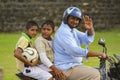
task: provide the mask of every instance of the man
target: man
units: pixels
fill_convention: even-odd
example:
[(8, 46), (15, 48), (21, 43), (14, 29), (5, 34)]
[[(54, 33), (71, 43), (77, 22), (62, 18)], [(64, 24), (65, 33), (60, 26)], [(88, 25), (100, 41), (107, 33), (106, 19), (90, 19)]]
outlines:
[[(64, 71), (67, 77), (67, 80), (100, 80), (100, 75), (99, 71), (91, 67), (85, 66), (82, 63), (82, 58), (85, 57), (85, 58), (90, 57), (100, 57), (105, 58), (107, 57), (106, 54), (102, 53), (94, 52), (90, 52), (86, 46), (86, 49), (83, 48), (79, 45), (84, 45), (88, 46), (92, 41), (93, 43), (94, 37), (94, 32), (92, 19), (88, 16), (83, 16), (82, 18), (82, 14), (79, 8), (75, 7), (70, 7), (66, 9), (63, 15), (63, 19), (62, 23), (56, 33), (55, 36), (53, 43), (54, 55), (55, 59), (54, 60), (55, 65), (59, 68)], [(84, 24), (85, 22), (84, 27), (86, 30), (86, 32), (84, 33), (76, 29), (77, 25), (78, 27), (80, 23), (83, 18)]]

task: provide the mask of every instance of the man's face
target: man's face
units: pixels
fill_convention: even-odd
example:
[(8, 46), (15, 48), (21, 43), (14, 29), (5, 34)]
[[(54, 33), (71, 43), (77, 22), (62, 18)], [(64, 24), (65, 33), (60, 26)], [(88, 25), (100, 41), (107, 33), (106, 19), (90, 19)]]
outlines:
[(78, 26), (79, 24), (79, 18), (75, 17), (70, 15), (69, 17), (68, 15), (68, 25), (71, 27), (69, 28), (74, 28)]

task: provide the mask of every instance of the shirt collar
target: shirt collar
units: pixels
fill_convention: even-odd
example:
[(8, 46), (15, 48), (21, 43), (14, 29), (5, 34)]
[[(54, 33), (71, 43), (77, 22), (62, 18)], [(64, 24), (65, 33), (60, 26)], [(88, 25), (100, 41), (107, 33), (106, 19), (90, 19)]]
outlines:
[(64, 22), (62, 22), (62, 26), (66, 28), (67, 28), (71, 33), (74, 29), (75, 28), (71, 29), (68, 24), (64, 24)]
[(25, 33), (22, 33), (22, 37), (23, 36), (30, 42), (31, 42), (31, 38)]
[[(42, 35), (38, 36), (40, 37), (44, 40), (48, 41), (52, 41), (53, 40), (49, 40), (45, 39)], [(52, 39), (52, 38), (51, 37), (51, 39)]]

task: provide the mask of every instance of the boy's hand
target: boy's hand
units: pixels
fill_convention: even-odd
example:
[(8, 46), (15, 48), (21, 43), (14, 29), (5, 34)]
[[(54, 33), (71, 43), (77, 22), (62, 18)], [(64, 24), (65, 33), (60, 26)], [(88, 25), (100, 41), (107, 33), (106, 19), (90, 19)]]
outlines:
[(53, 64), (50, 68), (54, 71), (52, 71), (54, 77), (55, 77), (56, 80), (66, 80), (66, 75), (61, 71), (63, 70), (57, 69)]
[(31, 64), (31, 66), (36, 66), (38, 63), (38, 59), (34, 59)]

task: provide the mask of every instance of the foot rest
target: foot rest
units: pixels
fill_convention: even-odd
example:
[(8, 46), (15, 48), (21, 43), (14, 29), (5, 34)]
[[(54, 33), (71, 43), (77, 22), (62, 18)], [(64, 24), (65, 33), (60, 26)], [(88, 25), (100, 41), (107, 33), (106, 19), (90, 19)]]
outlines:
[(16, 76), (23, 80), (25, 79), (26, 80), (38, 80), (27, 76), (26, 76), (22, 73), (17, 73)]

